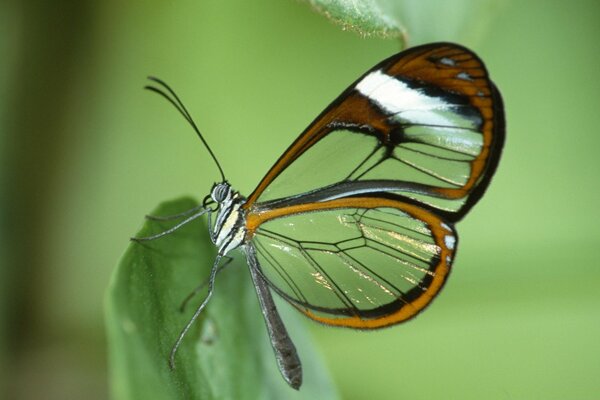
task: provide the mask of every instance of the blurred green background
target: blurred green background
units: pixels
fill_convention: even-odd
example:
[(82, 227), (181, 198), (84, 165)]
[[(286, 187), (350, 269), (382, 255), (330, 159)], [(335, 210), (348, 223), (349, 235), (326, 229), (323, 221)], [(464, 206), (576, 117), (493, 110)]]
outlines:
[[(149, 73), (164, 79), (178, 91), (218, 156), (233, 186), (247, 195), (278, 156), (318, 113), (364, 70), (399, 50), (399, 40), (366, 39), (338, 28), (299, 1), (100, 1), (57, 2), (6, 0), (0, 4), (0, 145), (2, 190), (0, 296), (0, 397), (10, 399), (102, 399), (108, 396), (102, 300), (111, 272), (146, 213), (161, 201), (190, 193), (201, 199), (219, 175), (189, 126), (163, 101), (141, 90)], [(439, 399), (600, 399), (600, 263), (595, 257), (599, 249), (600, 97), (600, 5), (595, 1), (504, 1), (485, 10), (448, 23), (419, 12), (406, 21), (411, 46), (427, 40), (457, 41), (474, 49), (485, 61), (505, 100), (508, 126), (505, 151), (496, 177), (484, 199), (458, 227), (461, 243), (452, 278), (434, 305), (412, 323), (377, 332), (366, 333), (322, 327), (307, 321), (344, 399)]]

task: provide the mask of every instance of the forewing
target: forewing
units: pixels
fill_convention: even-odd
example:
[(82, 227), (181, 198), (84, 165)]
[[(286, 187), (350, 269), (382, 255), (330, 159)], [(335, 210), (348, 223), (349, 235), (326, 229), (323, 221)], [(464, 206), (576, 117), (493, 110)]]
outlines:
[(413, 48), (393, 56), (374, 67), (352, 85), (320, 115), (277, 161), (248, 199), (247, 209), (258, 203), (292, 204), (295, 198), (310, 193), (315, 201), (339, 198), (347, 195), (380, 192), (400, 194), (442, 212), (452, 221), (460, 219), (481, 196), (496, 168), (504, 138), (504, 113), (500, 95), (491, 81), (481, 60), (470, 50), (454, 44), (438, 43)]
[(260, 265), (260, 272), (273, 289), (309, 317), (325, 324), (363, 329), (374, 329), (398, 323), (412, 317), (429, 304), (442, 287), (449, 273), (458, 238), (452, 226), (425, 209), (390, 198), (366, 197), (354, 197), (325, 202), (305, 204), (277, 209), (259, 214), (248, 214), (247, 227), (252, 239), (248, 242)]

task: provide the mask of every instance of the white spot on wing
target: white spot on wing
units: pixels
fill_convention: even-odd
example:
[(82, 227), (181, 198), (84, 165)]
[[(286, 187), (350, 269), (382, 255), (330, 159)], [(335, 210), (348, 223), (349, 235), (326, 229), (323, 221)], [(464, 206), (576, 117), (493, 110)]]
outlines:
[(445, 235), (444, 237), (444, 241), (446, 245), (446, 247), (450, 249), (451, 250), (453, 250), (455, 245), (456, 241), (455, 237), (450, 235)]
[(456, 63), (453, 59), (445, 57), (443, 57), (438, 61), (442, 64), (449, 66), (455, 66), (456, 64)]
[(459, 79), (465, 80), (468, 81), (473, 81), (473, 78), (467, 73), (463, 71), (463, 72), (458, 73), (456, 77)]
[(356, 89), (387, 112), (414, 123), (423, 123), (445, 125), (453, 125), (443, 116), (434, 112), (451, 111), (452, 105), (439, 98), (428, 96), (420, 91), (412, 88), (400, 80), (385, 74), (379, 70), (369, 74), (357, 84)]

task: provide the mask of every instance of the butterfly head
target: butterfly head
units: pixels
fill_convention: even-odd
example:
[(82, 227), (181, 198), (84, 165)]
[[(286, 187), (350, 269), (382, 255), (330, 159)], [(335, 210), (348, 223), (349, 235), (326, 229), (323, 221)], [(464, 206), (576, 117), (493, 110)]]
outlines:
[(226, 181), (222, 181), (222, 182), (214, 184), (210, 192), (210, 194), (205, 197), (203, 203), (204, 208), (210, 208), (210, 205), (216, 203), (217, 207), (212, 211), (214, 211), (218, 208), (223, 209), (223, 208), (227, 209), (234, 203), (241, 203), (244, 199), (239, 193), (233, 190), (230, 184)]

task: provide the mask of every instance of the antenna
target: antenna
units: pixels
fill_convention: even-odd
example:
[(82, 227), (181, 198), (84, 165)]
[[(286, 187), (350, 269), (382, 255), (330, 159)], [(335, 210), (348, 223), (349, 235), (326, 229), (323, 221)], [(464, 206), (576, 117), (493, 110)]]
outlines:
[(204, 145), (215, 162), (221, 175), (222, 181), (226, 181), (224, 173), (222, 168), (213, 152), (199, 130), (193, 119), (175, 92), (163, 81), (155, 77), (149, 76), (148, 79), (161, 85), (166, 91), (151, 85), (146, 85), (144, 88), (160, 95), (170, 102), (181, 114), (192, 127)]

